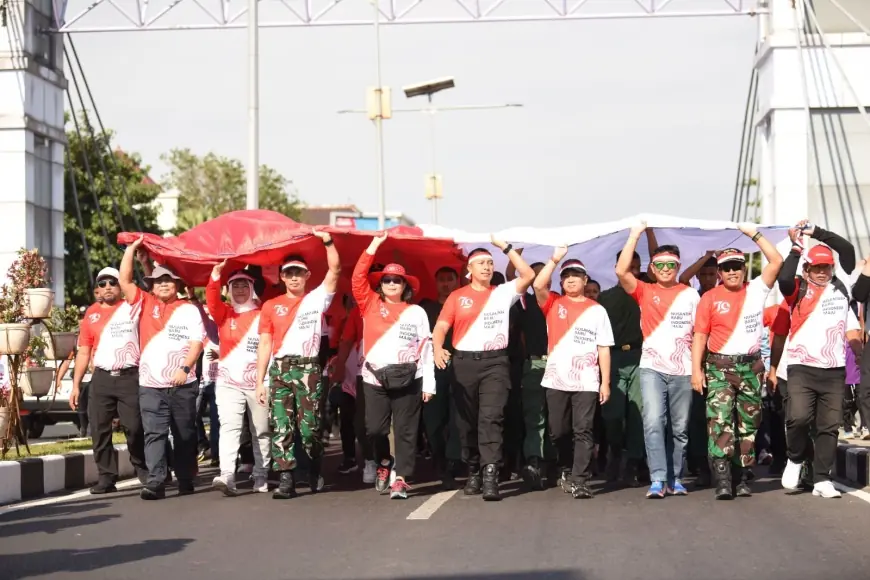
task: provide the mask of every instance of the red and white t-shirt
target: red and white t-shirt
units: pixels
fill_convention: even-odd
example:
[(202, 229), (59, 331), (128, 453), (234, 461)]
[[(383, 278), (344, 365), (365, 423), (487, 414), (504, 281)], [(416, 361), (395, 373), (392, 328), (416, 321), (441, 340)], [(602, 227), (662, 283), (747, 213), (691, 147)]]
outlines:
[(133, 305), (125, 301), (119, 301), (112, 305), (97, 303), (90, 306), (85, 313), (80, 325), (78, 345), (91, 347), (91, 355), (94, 367), (110, 372), (138, 366), (140, 362), (140, 347), (139, 326), (141, 307), (138, 303)]
[(320, 351), (322, 331), (323, 315), (330, 305), (335, 294), (327, 292), (325, 286), (321, 285), (301, 297), (293, 297), (285, 294), (267, 301), (263, 306), (259, 322), (259, 333), (272, 334), (272, 353), (274, 358), (282, 358), (288, 356), (317, 357)]
[(342, 390), (353, 396), (356, 396), (356, 378), (362, 374), (364, 359), (362, 351), (363, 333), (363, 321), (359, 309), (355, 306), (350, 312), (344, 323), (342, 331), (341, 342), (350, 342), (352, 346), (351, 345), (345, 365), (345, 376), (342, 386)]
[[(417, 378), (422, 378), (422, 391), (431, 394), (435, 394), (434, 357), (428, 316), (421, 306), (404, 303), (388, 303), (372, 290), (368, 278), (368, 272), (375, 258), (364, 251), (354, 270), (352, 280), (352, 290), (363, 319), (363, 337), (362, 350), (365, 361), (375, 369), (392, 364), (417, 362)], [(361, 372), (364, 382), (376, 386), (380, 384), (364, 363)]]
[(507, 349), (509, 337), (509, 310), (519, 300), (523, 293), (518, 292), (516, 280), (483, 290), (475, 290), (469, 285), (453, 291), (447, 299), (439, 316), (438, 322), (447, 322), (453, 328), (453, 345), (456, 350), (475, 352)]
[[(193, 304), (185, 300), (176, 300), (170, 303), (165, 303), (152, 295), (138, 289), (135, 295), (127, 299), (135, 307), (141, 308), (139, 331), (141, 351), (139, 367), (139, 377), (140, 387), (157, 388), (173, 388), (172, 379), (175, 373), (183, 366), (189, 352), (191, 342), (203, 342), (205, 338), (205, 331), (200, 310)], [(192, 366), (185, 385), (196, 381), (195, 367)]]
[(260, 309), (237, 313), (233, 307), (221, 300), (221, 289), (219, 281), (210, 279), (206, 289), (206, 303), (213, 319), (218, 327), (219, 339), (219, 361), (217, 361), (217, 385), (243, 389), (252, 389), (256, 388), (257, 366), (257, 354), (259, 342), (259, 331)]
[(543, 387), (566, 391), (586, 391), (597, 392), (600, 388), (600, 371), (598, 357), (598, 348), (614, 346), (614, 342), (610, 320), (603, 306), (592, 300), (579, 301), (551, 292), (546, 303), (540, 306), (547, 320), (548, 343), (548, 353), (547, 362), (542, 382)]
[(699, 333), (708, 335), (708, 352), (725, 355), (748, 355), (760, 352), (764, 328), (763, 322), (764, 304), (772, 288), (767, 287), (762, 278), (758, 276), (738, 291), (730, 291), (722, 284), (704, 293), (698, 304), (694, 330)]
[[(846, 332), (860, 329), (860, 325), (853, 311), (849, 306), (849, 299), (831, 283), (822, 288), (808, 282), (806, 293), (792, 311), (790, 330), (784, 356), (787, 365), (804, 365), (819, 368), (839, 368), (846, 366)], [(797, 299), (798, 287), (795, 292), (785, 300), (791, 305)]]
[(683, 376), (691, 375), (691, 346), (696, 308), (700, 300), (698, 292), (691, 287), (681, 284), (666, 288), (657, 284), (638, 281), (636, 289), (631, 295), (639, 304), (641, 312), (641, 327), (644, 338), (640, 368), (648, 368), (668, 375)]

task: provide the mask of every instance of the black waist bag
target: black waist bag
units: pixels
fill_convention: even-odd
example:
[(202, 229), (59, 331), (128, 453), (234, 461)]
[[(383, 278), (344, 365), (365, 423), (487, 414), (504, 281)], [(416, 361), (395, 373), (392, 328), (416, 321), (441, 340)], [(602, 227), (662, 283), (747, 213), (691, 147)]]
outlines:
[(417, 362), (406, 363), (390, 364), (379, 369), (375, 369), (366, 361), (366, 367), (378, 381), (386, 390), (396, 390), (405, 388), (409, 386), (414, 382), (417, 371)]

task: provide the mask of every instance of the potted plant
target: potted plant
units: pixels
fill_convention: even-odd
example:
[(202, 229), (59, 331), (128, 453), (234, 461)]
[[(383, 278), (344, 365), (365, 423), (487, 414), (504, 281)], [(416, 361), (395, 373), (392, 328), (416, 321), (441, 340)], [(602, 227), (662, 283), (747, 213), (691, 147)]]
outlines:
[(27, 349), (30, 338), (30, 325), (25, 322), (21, 305), (16, 296), (6, 284), (0, 290), (0, 355), (19, 355), (24, 353)]
[(46, 361), (45, 352), (48, 344), (42, 336), (36, 335), (30, 339), (24, 370), (21, 374), (20, 385), (21, 390), (25, 396), (31, 396), (40, 397), (45, 396), (50, 392), (53, 382), (55, 369), (45, 366)]
[(6, 439), (10, 427), (12, 412), (11, 400), (12, 394), (11, 384), (9, 380), (8, 371), (8, 360), (2, 356), (0, 375), (0, 441)]
[(12, 292), (19, 295), (22, 302), (24, 317), (28, 319), (41, 319), (49, 317), (54, 299), (54, 293), (49, 286), (47, 262), (41, 257), (36, 249), (28, 250), (22, 248), (18, 252), (18, 257), (10, 267), (7, 275)]
[(43, 323), (48, 329), (41, 334), (47, 345), (45, 352), (46, 358), (50, 360), (65, 360), (75, 351), (80, 321), (80, 313), (77, 307), (71, 305), (64, 308), (52, 307), (51, 318)]

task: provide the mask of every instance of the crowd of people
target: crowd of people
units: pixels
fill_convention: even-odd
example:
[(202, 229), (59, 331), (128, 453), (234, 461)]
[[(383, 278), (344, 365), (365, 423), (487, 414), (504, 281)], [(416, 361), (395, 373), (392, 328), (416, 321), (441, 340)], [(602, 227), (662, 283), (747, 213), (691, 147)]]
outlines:
[[(559, 486), (574, 498), (592, 498), (591, 478), (601, 472), (609, 485), (648, 486), (647, 498), (687, 495), (687, 477), (693, 474), (695, 487), (712, 487), (717, 499), (751, 496), (752, 466), (766, 462), (788, 490), (804, 487), (823, 498), (840, 497), (830, 480), (840, 426), (859, 410), (862, 421), (870, 415), (870, 386), (847, 374), (847, 365), (865, 365), (862, 304), (870, 297), (870, 265), (865, 266), (852, 289), (835, 275), (836, 262), (848, 274), (856, 268), (855, 248), (841, 236), (803, 221), (788, 231), (793, 246), (785, 259), (753, 225), (738, 226), (766, 258), (761, 274), (749, 281), (746, 254), (735, 248), (715, 249), (683, 271), (679, 247), (659, 243), (644, 223), (632, 229), (614, 264), (619, 284), (603, 291), (581, 262), (559, 246), (547, 262), (528, 264), (518, 249), (494, 237), (491, 243), (511, 261), (505, 273), (496, 272), (492, 252), (482, 247), (469, 252), (464, 273), (445, 265), (433, 275), (438, 299), (420, 299), (421, 280), (398, 263), (376, 264), (377, 251), (389, 234), (377, 235), (355, 264), (348, 295), (338, 292), (342, 261), (329, 233), (316, 231), (325, 248), (328, 272), (315, 288), (307, 260), (294, 254), (281, 261), (278, 285), (268, 283), (257, 266), (226, 272), (226, 263), (214, 265), (202, 302), (173, 270), (151, 262), (139, 239), (127, 247), (118, 270), (106, 267), (97, 275), (96, 301), (83, 316), (70, 405), (77, 408), (90, 370), (88, 409), (99, 479), (91, 494), (113, 493), (119, 475), (111, 440), (113, 420), (118, 417), (146, 500), (163, 499), (174, 471), (179, 495), (191, 494), (204, 449), (221, 471), (211, 484), (228, 496), (238, 495), (240, 480), (250, 472), (254, 491), (290, 500), (302, 485), (316, 493), (324, 488), (323, 456), (334, 423), (338, 424), (343, 458), (333, 478), (361, 472), (363, 481), (394, 500), (407, 498), (424, 448), (444, 489), (455, 489), (464, 476), (464, 494), (499, 501), (499, 483), (517, 473), (529, 491)], [(642, 235), (649, 241), (649, 264), (644, 273), (636, 247)], [(136, 260), (146, 273), (142, 287), (133, 282)], [(211, 408), (209, 437), (202, 427), (202, 408)], [(770, 306), (777, 284), (784, 300)], [(550, 290), (555, 276), (561, 291)]]

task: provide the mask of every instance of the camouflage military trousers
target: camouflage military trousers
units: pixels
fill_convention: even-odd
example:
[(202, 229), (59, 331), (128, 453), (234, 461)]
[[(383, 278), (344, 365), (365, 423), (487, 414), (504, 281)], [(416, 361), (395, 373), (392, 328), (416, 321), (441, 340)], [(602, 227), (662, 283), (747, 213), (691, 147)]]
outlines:
[(764, 364), (760, 358), (754, 361), (737, 363), (711, 357), (706, 362), (707, 400), (706, 408), (708, 437), (708, 452), (711, 459), (730, 459), (734, 465), (745, 467), (753, 465), (755, 461), (755, 435), (761, 423), (761, 380), (764, 370)]
[(277, 360), (269, 369), (270, 385), (270, 425), (272, 432), (272, 468), (277, 471), (294, 470), (297, 464), (294, 445), (297, 429), (300, 436), (303, 448), (311, 459), (319, 458), (323, 453), (322, 435), (320, 430), (322, 400), (325, 389), (320, 365), (315, 362), (298, 365), (289, 364), (288, 360)]

